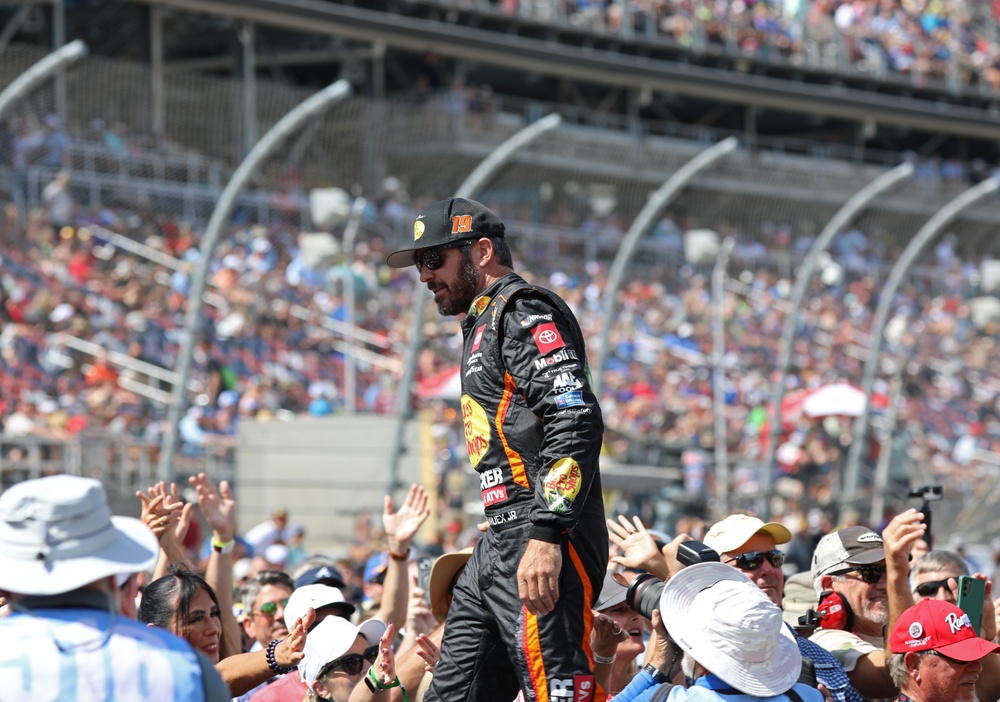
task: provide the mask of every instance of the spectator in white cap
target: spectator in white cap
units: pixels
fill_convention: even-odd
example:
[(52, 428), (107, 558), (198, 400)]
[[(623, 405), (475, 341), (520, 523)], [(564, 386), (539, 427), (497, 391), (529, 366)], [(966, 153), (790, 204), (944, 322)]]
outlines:
[[(315, 617), (307, 632), (315, 631), (327, 617), (339, 617), (349, 621), (356, 608), (350, 603), (346, 602), (342, 592), (337, 588), (319, 584), (312, 584), (295, 588), (283, 610), (286, 622), (293, 622), (300, 618), (307, 620), (310, 608), (315, 612)], [(281, 676), (276, 680), (262, 689), (253, 696), (253, 702), (301, 702), (309, 693), (309, 689), (303, 680), (299, 670)]]
[(376, 619), (368, 619), (359, 626), (355, 626), (348, 621), (339, 617), (328, 617), (308, 635), (305, 650), (305, 656), (299, 666), (299, 673), (309, 689), (308, 701), (314, 702), (319, 699), (330, 700), (334, 702), (348, 702), (352, 692), (369, 672), (379, 653), (380, 639), (387, 630), (386, 623)]
[[(720, 563), (700, 563), (684, 568), (667, 582), (660, 597), (660, 608), (653, 612), (654, 635), (645, 667), (615, 700), (619, 702), (645, 702), (667, 698), (672, 702), (731, 702), (769, 699), (778, 702), (821, 702), (824, 696), (816, 689), (799, 681), (802, 659), (793, 634), (783, 623), (781, 611), (761, 590), (736, 570)], [(677, 674), (677, 660), (691, 684), (689, 688), (664, 686)]]
[[(788, 543), (792, 537), (788, 529), (779, 523), (771, 522), (766, 523), (756, 517), (742, 514), (734, 514), (713, 525), (705, 536), (705, 544), (720, 554), (721, 562), (738, 570), (751, 579), (774, 604), (781, 608), (785, 584), (783, 571), (784, 555), (776, 546)], [(817, 681), (823, 684), (836, 702), (861, 702), (861, 696), (851, 685), (848, 677), (840, 663), (825, 649), (813, 642), (796, 634), (795, 638), (800, 654), (813, 662)]]
[(12, 612), (0, 620), (0, 639), (17, 644), (0, 648), (0, 700), (36, 700), (50, 697), (62, 700), (114, 700), (137, 699), (173, 701), (199, 700), (220, 701), (230, 699), (229, 691), (207, 658), (193, 649), (186, 641), (164, 630), (151, 628), (118, 615), (116, 575), (152, 569), (160, 551), (157, 539), (139, 520), (111, 515), (104, 489), (96, 479), (59, 475), (15, 484), (0, 495), (0, 594), (9, 602)]

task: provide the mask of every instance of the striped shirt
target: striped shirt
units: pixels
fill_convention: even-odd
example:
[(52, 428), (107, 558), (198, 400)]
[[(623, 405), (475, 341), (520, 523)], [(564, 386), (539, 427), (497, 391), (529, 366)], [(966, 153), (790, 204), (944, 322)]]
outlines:
[(67, 608), (63, 609), (37, 609), (30, 612), (16, 611), (0, 620), (0, 639), (6, 643), (0, 649), (0, 702), (107, 702), (126, 700), (133, 702), (195, 702), (206, 700), (204, 668), (196, 653), (187, 642), (165, 630), (153, 627), (98, 609)]

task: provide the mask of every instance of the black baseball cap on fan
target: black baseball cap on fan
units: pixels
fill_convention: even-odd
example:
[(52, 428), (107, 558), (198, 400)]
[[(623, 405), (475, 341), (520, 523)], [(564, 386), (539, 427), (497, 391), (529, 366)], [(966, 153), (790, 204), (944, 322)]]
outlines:
[(394, 268), (404, 268), (415, 264), (415, 251), (465, 240), (473, 240), (485, 237), (503, 237), (505, 233), (505, 226), (496, 214), (479, 202), (463, 198), (450, 198), (430, 205), (414, 220), (413, 237), (413, 246), (393, 252), (387, 258), (387, 265)]

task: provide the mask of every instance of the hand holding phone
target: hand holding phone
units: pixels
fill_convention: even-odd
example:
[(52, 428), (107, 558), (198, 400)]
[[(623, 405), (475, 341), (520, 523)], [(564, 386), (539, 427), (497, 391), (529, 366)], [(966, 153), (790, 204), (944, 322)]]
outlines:
[(982, 629), (982, 618), (985, 593), (985, 581), (969, 576), (963, 575), (958, 580), (958, 591), (957, 606), (968, 615), (975, 632), (979, 635)]

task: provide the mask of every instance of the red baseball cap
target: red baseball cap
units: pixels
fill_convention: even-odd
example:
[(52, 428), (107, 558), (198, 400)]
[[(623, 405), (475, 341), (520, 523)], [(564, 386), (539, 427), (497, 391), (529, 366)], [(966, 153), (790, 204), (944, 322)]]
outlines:
[(934, 650), (948, 657), (965, 662), (978, 660), (991, 653), (1000, 651), (1000, 646), (979, 637), (973, 628), (968, 615), (952, 603), (931, 599), (926, 599), (904, 611), (897, 621), (890, 637), (890, 648), (893, 653), (901, 653)]

